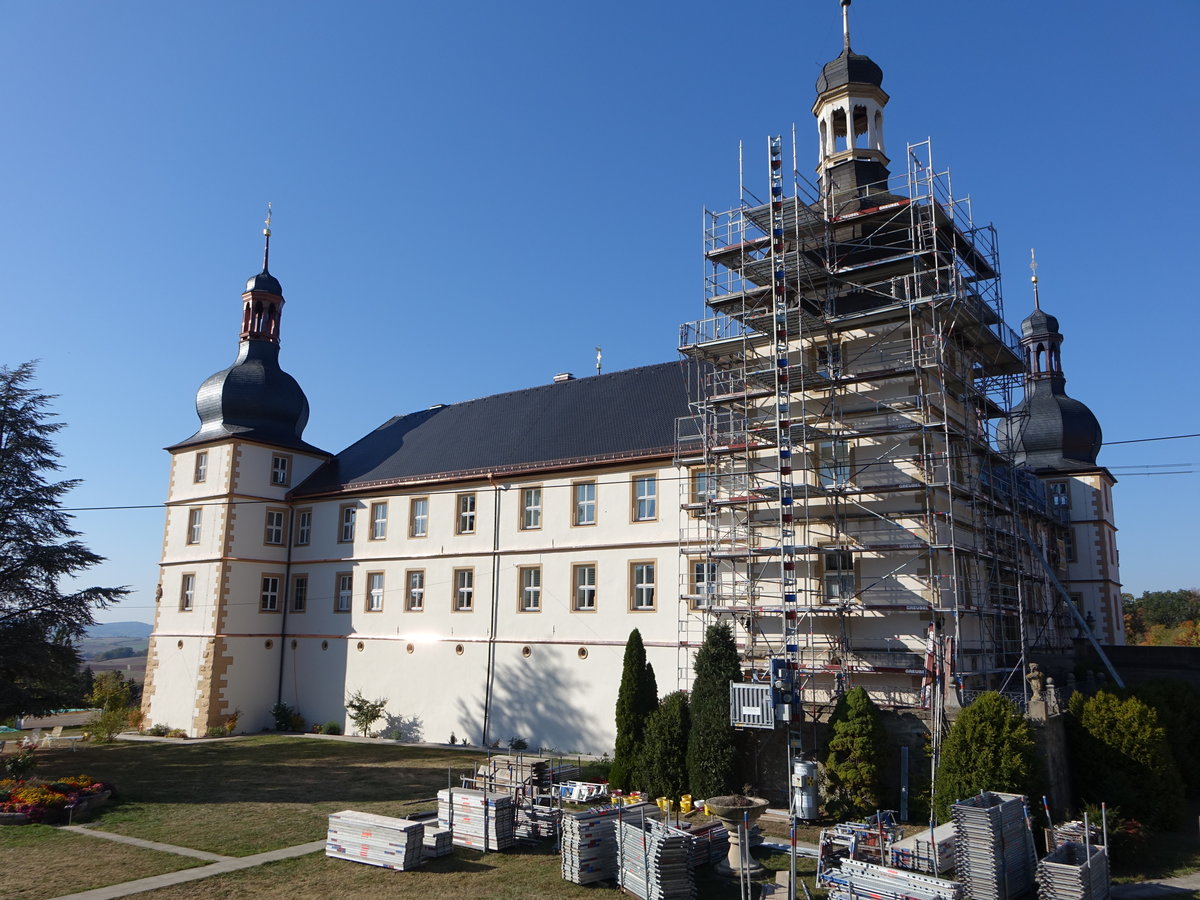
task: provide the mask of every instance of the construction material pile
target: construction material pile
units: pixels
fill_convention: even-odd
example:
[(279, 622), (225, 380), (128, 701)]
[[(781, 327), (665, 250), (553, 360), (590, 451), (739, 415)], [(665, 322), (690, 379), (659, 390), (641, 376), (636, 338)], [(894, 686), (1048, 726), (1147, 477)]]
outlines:
[(961, 900), (964, 896), (962, 885), (957, 882), (919, 873), (895, 869), (845, 857), (839, 861), (839, 865), (822, 870), (819, 875), (820, 886), (829, 890), (829, 900), (860, 900), (865, 896), (877, 900)]
[(1035, 852), (1026, 819), (1024, 796), (994, 792), (982, 792), (977, 796), (952, 804), (951, 815), (955, 828), (954, 853), (957, 877), (972, 900), (1009, 900), (1029, 893), (1033, 889)]
[(667, 826), (672, 832), (683, 835), (690, 849), (690, 859), (693, 870), (698, 867), (725, 860), (729, 851), (729, 833), (720, 821), (715, 821), (692, 828), (673, 828)]
[(692, 900), (695, 896), (690, 840), (687, 835), (655, 820), (625, 817), (617, 825), (616, 831), (618, 854), (618, 883), (623, 890), (645, 900)]
[(631, 815), (640, 817), (648, 812), (647, 803), (629, 806), (608, 806), (577, 813), (565, 813), (562, 818), (562, 877), (566, 880), (582, 885), (617, 879), (617, 856), (615, 830), (618, 820)]
[(1091, 824), (1085, 825), (1084, 821), (1074, 820), (1054, 825), (1052, 829), (1055, 846), (1067, 842), (1085, 843), (1097, 845), (1102, 843), (1101, 827)]
[(424, 824), (408, 820), (345, 810), (330, 815), (326, 843), (326, 856), (397, 870), (408, 870), (420, 865), (423, 859)]
[(515, 829), (516, 837), (521, 840), (540, 840), (556, 837), (561, 810), (555, 807), (553, 797), (535, 797), (520, 802), (516, 812)]
[(1059, 846), (1038, 863), (1036, 878), (1038, 900), (1107, 900), (1110, 894), (1108, 860), (1103, 847), (1068, 842)]
[(549, 793), (552, 789), (552, 779), (551, 768), (545, 760), (534, 757), (518, 756), (503, 756), (497, 755), (490, 758), (487, 762), (478, 765), (475, 779), (477, 787), (484, 790), (510, 793), (519, 788), (525, 788), (528, 792), (538, 795)]
[(449, 829), (453, 834), (453, 845), (483, 851), (507, 850), (515, 844), (515, 815), (516, 805), (511, 796), (468, 789), (444, 789), (438, 792), (438, 827)]
[(423, 851), (426, 858), (434, 858), (449, 855), (453, 852), (453, 835), (450, 830), (429, 825), (425, 827), (423, 845)]
[(951, 821), (937, 826), (932, 832), (927, 829), (887, 844), (888, 865), (923, 872), (927, 874), (942, 875), (954, 868), (954, 843), (955, 827)]

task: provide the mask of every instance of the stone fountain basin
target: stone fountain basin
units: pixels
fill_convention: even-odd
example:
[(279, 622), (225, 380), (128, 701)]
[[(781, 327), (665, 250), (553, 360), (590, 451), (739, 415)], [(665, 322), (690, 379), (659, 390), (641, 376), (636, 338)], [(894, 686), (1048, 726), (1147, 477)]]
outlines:
[(719, 818), (730, 820), (740, 820), (744, 814), (750, 821), (758, 818), (769, 806), (769, 801), (762, 798), (733, 795), (706, 799), (705, 802), (710, 811)]

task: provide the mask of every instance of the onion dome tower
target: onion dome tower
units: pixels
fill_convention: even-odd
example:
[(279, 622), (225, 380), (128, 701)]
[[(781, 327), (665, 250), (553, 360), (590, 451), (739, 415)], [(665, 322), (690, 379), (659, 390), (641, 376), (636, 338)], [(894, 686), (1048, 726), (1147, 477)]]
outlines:
[(280, 368), (279, 361), (281, 316), (284, 300), (280, 283), (269, 271), (270, 217), (268, 213), (264, 237), (264, 255), (262, 271), (248, 279), (242, 298), (242, 319), (238, 356), (232, 365), (212, 375), (203, 382), (196, 395), (196, 410), (202, 424), (195, 434), (170, 449), (232, 437), (239, 437), (271, 445), (324, 454), (301, 438), (309, 416), (309, 406), (306, 396), (294, 378)]
[(1025, 352), (1025, 398), (1011, 411), (1005, 442), (1016, 463), (1038, 471), (1066, 471), (1094, 467), (1102, 442), (1102, 432), (1098, 421), (1087, 405), (1066, 395), (1060, 348), (1063, 340), (1057, 319), (1040, 308), (1035, 261), (1033, 282), (1035, 309), (1021, 324), (1021, 343)]
[(819, 158), (817, 169), (823, 196), (882, 192), (890, 175), (883, 137), (883, 110), (890, 97), (882, 90), (883, 74), (881, 67), (867, 56), (853, 52), (850, 40), (849, 15), (850, 0), (841, 0), (844, 44), (840, 55), (825, 65), (816, 83), (817, 98), (811, 111), (818, 120)]

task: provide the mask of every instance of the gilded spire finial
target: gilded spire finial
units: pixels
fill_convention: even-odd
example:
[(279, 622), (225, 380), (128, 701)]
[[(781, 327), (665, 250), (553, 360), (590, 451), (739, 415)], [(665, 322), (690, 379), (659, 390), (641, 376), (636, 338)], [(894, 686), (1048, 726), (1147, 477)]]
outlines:
[(844, 41), (844, 46), (845, 50), (850, 51), (849, 8), (852, 0), (841, 0)]
[(1040, 310), (1039, 286), (1039, 281), (1037, 273), (1038, 265), (1036, 259), (1035, 249), (1031, 247), (1031, 260), (1030, 267), (1033, 273), (1031, 280), (1033, 287), (1035, 309)]
[(270, 200), (267, 205), (267, 214), (264, 222), (266, 227), (263, 229), (264, 241), (264, 255), (263, 272), (268, 272), (269, 254), (269, 244), (271, 235), (272, 207)]

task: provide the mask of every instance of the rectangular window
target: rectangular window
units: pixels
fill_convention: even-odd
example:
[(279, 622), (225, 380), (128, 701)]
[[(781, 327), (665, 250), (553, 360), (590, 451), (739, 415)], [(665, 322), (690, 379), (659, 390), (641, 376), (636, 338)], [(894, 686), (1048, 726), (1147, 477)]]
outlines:
[(194, 467), (194, 483), (202, 483), (206, 481), (207, 471), (208, 455), (206, 451), (201, 451), (196, 453)]
[(456, 533), (461, 534), (474, 534), (476, 529), (476, 496), (473, 492), (468, 494), (461, 494), (457, 496), (457, 510)]
[(336, 612), (350, 612), (352, 603), (353, 583), (353, 573), (338, 573), (335, 577), (336, 588), (334, 610)]
[(522, 506), (521, 529), (526, 530), (540, 529), (542, 516), (542, 489), (537, 487), (522, 488)]
[(187, 544), (199, 544), (201, 539), (202, 527), (202, 514), (203, 510), (200, 508), (193, 508), (189, 510), (189, 521), (187, 535)]
[(410, 506), (410, 537), (423, 537), (427, 535), (428, 531), (429, 503), (428, 498), (412, 498)]
[(818, 472), (819, 482), (822, 487), (844, 487), (850, 482), (850, 455), (848, 442), (843, 440), (823, 441), (818, 444)]
[(307, 603), (307, 595), (308, 579), (307, 575), (297, 575), (293, 577), (292, 588), (291, 611), (295, 613), (302, 613), (306, 611)]
[(339, 519), (339, 525), (338, 542), (348, 543), (354, 540), (356, 512), (356, 505), (351, 504), (340, 506)]
[(596, 525), (596, 483), (592, 481), (577, 482), (573, 485), (574, 503), (573, 524), (577, 526)]
[(454, 569), (454, 611), (473, 611), (474, 569)]
[(368, 573), (368, 593), (366, 606), (366, 610), (370, 612), (378, 612), (383, 610), (384, 594), (384, 573), (380, 572)]
[(828, 378), (836, 378), (840, 376), (842, 367), (842, 349), (840, 344), (829, 344), (817, 349), (817, 364), (819, 373)]
[(311, 539), (312, 521), (312, 509), (306, 509), (298, 511), (297, 516), (296, 545), (308, 545)]
[(852, 599), (855, 593), (855, 579), (853, 554), (846, 550), (824, 550), (822, 558), (824, 569), (824, 591), (826, 603)]
[[(693, 471), (691, 481), (691, 503), (698, 506), (705, 506), (716, 497), (716, 484), (715, 475), (707, 470), (702, 469)], [(697, 515), (704, 511), (698, 510)]]
[(690, 575), (690, 592), (693, 598), (693, 607), (699, 609), (711, 607), (714, 603), (717, 589), (717, 562), (712, 560), (691, 560)]
[(1070, 508), (1069, 484), (1063, 480), (1058, 482), (1048, 482), (1047, 487), (1051, 506), (1057, 508)]
[(596, 611), (596, 566), (592, 564), (579, 564), (573, 566), (573, 603), (575, 611)]
[(407, 590), (406, 595), (406, 609), (410, 611), (423, 611), (424, 605), (425, 581), (425, 570), (411, 570), (406, 573)]
[(380, 502), (371, 504), (371, 521), (372, 525), (371, 540), (382, 540), (386, 538), (387, 530), (387, 526), (388, 506), (386, 502)]
[(280, 580), (279, 576), (262, 576), (260, 599), (260, 611), (267, 612), (277, 612), (279, 608), (279, 594)]
[(182, 576), (181, 584), (180, 603), (180, 611), (192, 611), (194, 604), (195, 582), (195, 575), (190, 573)]
[(267, 509), (266, 514), (264, 542), (269, 545), (282, 545), (284, 541), (284, 524), (285, 510), (275, 509)]
[(1077, 553), (1075, 539), (1075, 535), (1073, 527), (1067, 527), (1065, 530), (1065, 545), (1066, 555), (1068, 563), (1073, 563), (1077, 562)]
[(291, 458), (287, 456), (276, 455), (272, 457), (271, 485), (286, 486), (290, 484), (290, 464)]
[(520, 567), (520, 574), (521, 594), (520, 601), (520, 611), (525, 612), (539, 612), (541, 608), (541, 567)]
[(655, 592), (656, 564), (652, 562), (636, 562), (630, 564), (630, 601), (631, 609), (640, 611), (651, 610), (655, 609)]
[(653, 475), (644, 475), (633, 478), (634, 505), (633, 510), (635, 521), (650, 521), (657, 518), (657, 477)]

